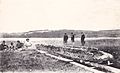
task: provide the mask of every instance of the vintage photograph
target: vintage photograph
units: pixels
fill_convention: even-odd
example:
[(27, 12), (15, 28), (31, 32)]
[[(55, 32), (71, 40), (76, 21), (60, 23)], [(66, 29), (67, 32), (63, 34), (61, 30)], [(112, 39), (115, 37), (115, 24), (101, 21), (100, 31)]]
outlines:
[(0, 73), (120, 73), (120, 0), (0, 0)]

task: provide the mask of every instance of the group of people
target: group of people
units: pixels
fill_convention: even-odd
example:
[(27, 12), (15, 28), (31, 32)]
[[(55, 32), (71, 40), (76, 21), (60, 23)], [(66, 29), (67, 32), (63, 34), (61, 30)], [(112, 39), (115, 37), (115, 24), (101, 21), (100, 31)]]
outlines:
[[(19, 41), (20, 40), (16, 41), (16, 43), (11, 42), (8, 46), (8, 44), (6, 44), (6, 41), (2, 41), (2, 43), (0, 45), (0, 50), (17, 50), (21, 48), (28, 48), (32, 46), (32, 44), (28, 38), (27, 38), (24, 43), (23, 43)], [(82, 31), (81, 36), (81, 43), (83, 47), (85, 44), (85, 35)], [(73, 44), (74, 46), (75, 39), (76, 33), (75, 35), (72, 31), (71, 33), (71, 41)], [(63, 42), (64, 40), (64, 44), (67, 44), (69, 36), (68, 38), (68, 36), (66, 32), (64, 35)]]
[(17, 50), (23, 48), (27, 48), (32, 46), (32, 44), (29, 40), (28, 37), (24, 43), (23, 43), (18, 40), (17, 42), (16, 40), (16, 43), (11, 42), (8, 46), (6, 43), (6, 41), (2, 41), (2, 43), (0, 45), (0, 51), (7, 50)]
[[(85, 44), (85, 35), (82, 31), (81, 34), (81, 43), (83, 47)], [(67, 33), (65, 33), (63, 38), (64, 44), (67, 44), (68, 40), (69, 37), (68, 37)], [(74, 44), (75, 40), (75, 37), (76, 33), (75, 35), (72, 31), (71, 33), (71, 37), (69, 38), (71, 38), (71, 42)]]

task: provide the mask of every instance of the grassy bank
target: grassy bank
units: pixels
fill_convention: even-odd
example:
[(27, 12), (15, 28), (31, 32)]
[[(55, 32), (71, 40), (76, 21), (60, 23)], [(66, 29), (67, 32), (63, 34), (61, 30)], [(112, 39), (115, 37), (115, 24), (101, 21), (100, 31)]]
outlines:
[(47, 71), (50, 72), (48, 71), (55, 72), (62, 72), (67, 73), (71, 72), (72, 73), (72, 72), (76, 73), (83, 72), (81, 73), (90, 72), (84, 69), (69, 63), (65, 62), (55, 59), (52, 58), (45, 55), (46, 54), (41, 54), (38, 52), (34, 50), (28, 50), (26, 51), (19, 51), (11, 52), (13, 51), (9, 52), (11, 51), (0, 52), (0, 61), (1, 59), (0, 64), (1, 64), (0, 66), (0, 70), (1, 72), (14, 71), (20, 71), (18, 72), (23, 71), (23, 72), (26, 71), (34, 71), (38, 70), (44, 72), (42, 71), (47, 72)]
[[(53, 70), (57, 71), (61, 70), (64, 71), (62, 70), (67, 70), (71, 69), (71, 66), (67, 68), (68, 67), (65, 67), (67, 63), (62, 62), (55, 59), (53, 59), (42, 54), (38, 53), (35, 51), (23, 51), (19, 52), (0, 52), (0, 58), (4, 58), (2, 59), (0, 59), (1, 60), (0, 63), (1, 61), (0, 65), (1, 63), (0, 68), (1, 70), (6, 71), (13, 70), (11, 71), (18, 70), (16, 71), (29, 70), (27, 71), (32, 70), (44, 70), (42, 71), (47, 70)], [(87, 40), (85, 46), (93, 47), (97, 47), (98, 49), (109, 53), (113, 55), (114, 57), (113, 62), (112, 60), (113, 64), (112, 66), (120, 69), (120, 44), (119, 46), (120, 42), (120, 39), (102, 39), (100, 40)], [(80, 40), (76, 40), (75, 44), (76, 46), (80, 46), (81, 44), (80, 45)], [(74, 69), (76, 68), (72, 66), (72, 69)], [(6, 42), (9, 44), (11, 41)], [(50, 53), (53, 53), (51, 50)], [(54, 44), (54, 42), (55, 41), (50, 41), (53, 42)], [(56, 51), (60, 51), (58, 50), (56, 49)], [(59, 43), (55, 43), (56, 45), (57, 44)], [(3, 62), (3, 66), (2, 64)]]
[[(120, 44), (119, 46), (120, 42), (120, 39), (101, 39), (99, 40), (87, 40), (85, 46), (91, 47), (95, 47), (98, 48), (98, 49), (111, 54), (114, 56), (114, 59), (110, 61), (114, 62), (112, 63), (114, 64), (110, 66), (112, 66), (120, 69)], [(49, 48), (50, 49), (45, 50), (44, 48), (45, 51), (49, 51), (49, 52), (54, 54), (54, 52), (59, 52), (59, 48), (58, 50), (56, 49), (57, 50), (53, 50)], [(80, 46), (81, 44), (79, 40), (76, 40), (75, 45), (76, 46)], [(62, 49), (61, 47), (60, 49)], [(54, 49), (54, 48), (53, 47), (53, 49)], [(76, 56), (75, 55), (75, 57), (76, 57)]]
[(103, 40), (91, 40), (87, 41), (86, 45), (89, 46), (96, 47), (100, 50), (107, 52), (113, 55), (114, 57), (113, 61), (112, 59), (113, 65), (112, 66), (120, 69), (120, 39), (107, 39)]

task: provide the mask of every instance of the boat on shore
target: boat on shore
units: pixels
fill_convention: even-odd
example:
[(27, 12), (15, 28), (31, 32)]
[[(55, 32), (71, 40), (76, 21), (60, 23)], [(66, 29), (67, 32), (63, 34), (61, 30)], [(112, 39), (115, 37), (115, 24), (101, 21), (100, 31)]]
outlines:
[(106, 52), (98, 50), (98, 48), (92, 47), (78, 46), (71, 47), (71, 46), (60, 47), (56, 46), (50, 45), (37, 44), (36, 46), (38, 50), (39, 49), (44, 51), (48, 51), (47, 52), (57, 56), (61, 56), (64, 57), (78, 61), (88, 61), (98, 63), (103, 63), (103, 62), (107, 64), (109, 63), (110, 65), (110, 62), (113, 58), (114, 57), (110, 54)]

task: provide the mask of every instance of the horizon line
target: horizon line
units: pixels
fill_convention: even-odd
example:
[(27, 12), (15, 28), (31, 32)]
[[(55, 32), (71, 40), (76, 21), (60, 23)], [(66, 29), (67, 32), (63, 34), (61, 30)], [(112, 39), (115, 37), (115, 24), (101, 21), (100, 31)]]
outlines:
[(56, 31), (65, 30), (69, 30), (82, 31), (105, 31), (116, 30), (120, 30), (120, 29), (108, 29), (96, 30), (89, 30), (85, 29), (81, 30), (77, 29), (57, 29), (59, 30), (55, 29), (51, 30), (52, 29), (43, 29), (41, 30), (37, 29), (39, 30), (34, 30), (24, 31), (12, 32), (0, 32), (1, 33), (23, 33), (36, 31)]

